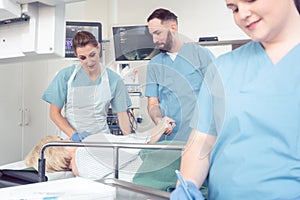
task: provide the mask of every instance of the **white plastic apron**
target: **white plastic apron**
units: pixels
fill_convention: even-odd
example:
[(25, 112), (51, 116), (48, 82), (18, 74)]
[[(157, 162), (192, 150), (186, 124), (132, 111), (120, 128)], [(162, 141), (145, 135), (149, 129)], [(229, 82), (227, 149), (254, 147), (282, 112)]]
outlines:
[(75, 68), (75, 69), (68, 82), (68, 88), (67, 101), (65, 106), (66, 110), (65, 116), (70, 124), (77, 132), (81, 132), (86, 131), (93, 134), (98, 133), (110, 133), (109, 128), (107, 124), (107, 112), (112, 98), (111, 95), (110, 87), (107, 73), (103, 66), (101, 69), (101, 73), (102, 79), (99, 85), (88, 86), (72, 87), (72, 83), (77, 73), (82, 67), (79, 63)]

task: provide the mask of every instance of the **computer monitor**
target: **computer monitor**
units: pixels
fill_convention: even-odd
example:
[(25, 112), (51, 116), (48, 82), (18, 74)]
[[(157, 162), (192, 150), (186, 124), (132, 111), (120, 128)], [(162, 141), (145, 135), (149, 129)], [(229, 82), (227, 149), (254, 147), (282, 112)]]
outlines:
[(88, 31), (92, 33), (99, 42), (103, 41), (102, 40), (102, 24), (98, 22), (81, 22), (67, 21), (66, 24), (66, 30), (65, 49), (65, 57), (70, 57), (68, 58), (76, 57), (73, 51), (72, 44), (72, 40), (76, 33), (80, 31)]
[(159, 52), (155, 47), (152, 37), (149, 32), (147, 25), (136, 25), (134, 26), (112, 26), (115, 57), (115, 61), (138, 61), (149, 60)]

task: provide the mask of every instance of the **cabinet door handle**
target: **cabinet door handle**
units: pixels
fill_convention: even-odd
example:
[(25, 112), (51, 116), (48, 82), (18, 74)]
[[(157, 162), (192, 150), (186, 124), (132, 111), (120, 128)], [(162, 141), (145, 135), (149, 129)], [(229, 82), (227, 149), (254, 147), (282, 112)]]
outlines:
[(24, 115), (24, 125), (27, 126), (29, 125), (30, 121), (30, 110), (27, 108), (25, 108)]
[(18, 124), (19, 126), (23, 126), (23, 109), (21, 108), (19, 108), (19, 115), (20, 113), (19, 117), (20, 116)]

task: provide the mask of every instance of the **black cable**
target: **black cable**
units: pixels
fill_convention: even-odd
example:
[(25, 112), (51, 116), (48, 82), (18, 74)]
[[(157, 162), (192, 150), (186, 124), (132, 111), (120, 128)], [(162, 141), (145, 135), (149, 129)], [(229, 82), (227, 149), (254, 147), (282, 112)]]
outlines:
[(131, 131), (132, 133), (136, 133), (135, 132), (137, 128), (137, 121), (136, 119), (133, 110), (134, 112), (134, 108), (131, 108), (127, 110), (128, 115), (130, 123)]

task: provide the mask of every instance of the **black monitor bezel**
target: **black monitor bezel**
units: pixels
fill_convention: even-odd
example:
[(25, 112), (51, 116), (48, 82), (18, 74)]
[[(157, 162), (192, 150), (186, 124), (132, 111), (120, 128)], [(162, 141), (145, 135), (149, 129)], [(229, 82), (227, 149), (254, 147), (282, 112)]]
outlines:
[[(102, 41), (102, 24), (99, 22), (88, 22), (70, 21), (66, 21), (66, 28), (65, 45), (65, 57), (68, 58), (74, 58), (76, 57), (73, 51), (69, 51), (69, 48), (66, 47), (67, 39), (67, 29), (74, 26), (78, 27), (78, 31), (89, 28), (89, 27), (92, 28), (97, 27), (98, 29), (98, 36), (95, 36), (97, 40), (101, 43)], [(88, 29), (87, 31), (89, 31)]]
[[(116, 62), (120, 62), (121, 63), (126, 62), (124, 63), (131, 62), (144, 61), (148, 61), (151, 59), (144, 59), (130, 60), (126, 59), (123, 57), (119, 56), (119, 57), (117, 56), (118, 54), (123, 55), (118, 52), (117, 48), (121, 48), (118, 46), (120, 45), (116, 39), (115, 33), (116, 33), (115, 29), (123, 29), (121, 28), (128, 29), (140, 28), (144, 28), (148, 29), (148, 25), (143, 24), (141, 25), (118, 25), (112, 26), (113, 43), (114, 53), (114, 58)], [(149, 38), (152, 42), (152, 37), (149, 32)], [(153, 50), (156, 49), (154, 42), (153, 44)]]

